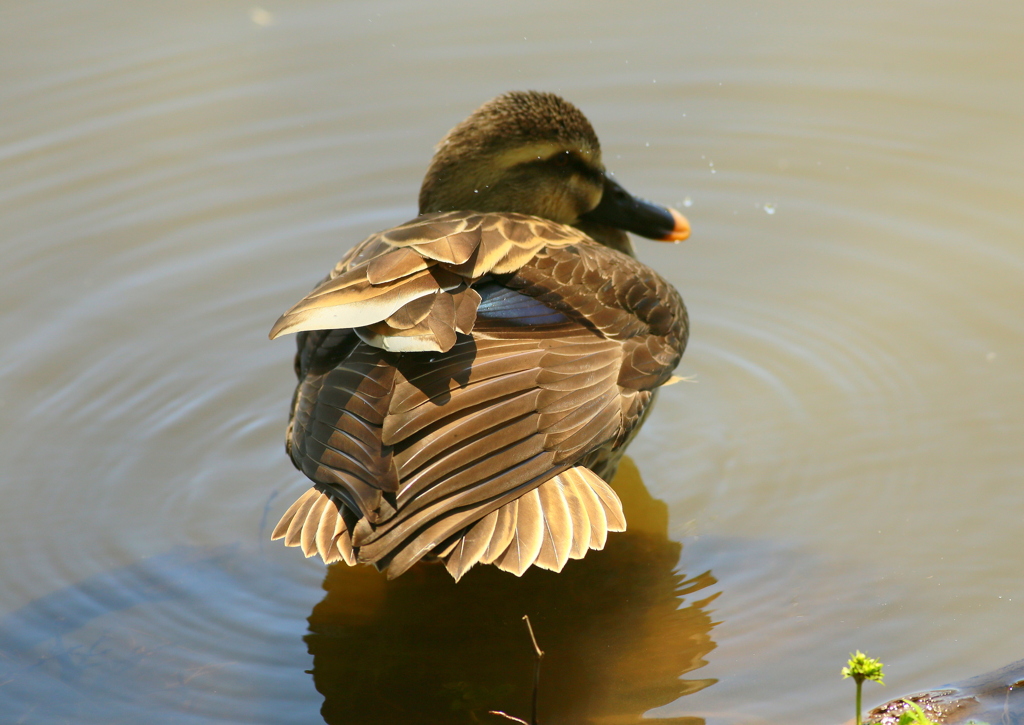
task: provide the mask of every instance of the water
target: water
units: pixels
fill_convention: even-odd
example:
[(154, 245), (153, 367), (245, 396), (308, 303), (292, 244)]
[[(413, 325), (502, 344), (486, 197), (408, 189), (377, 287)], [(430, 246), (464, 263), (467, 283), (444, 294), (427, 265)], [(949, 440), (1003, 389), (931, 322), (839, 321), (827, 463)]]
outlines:
[[(0, 703), (13, 722), (319, 722), (321, 706), (331, 722), (498, 721), (487, 708), (527, 716), (533, 660), (520, 616), (530, 613), (546, 652), (540, 699), (542, 721), (638, 722), (642, 714), (685, 722), (837, 721), (848, 718), (850, 688), (837, 670), (855, 647), (887, 662), (889, 688), (866, 703), (982, 673), (1020, 658), (1024, 445), (1024, 184), (1022, 5), (1014, 3), (707, 4), (520, 3), (514, 13), (475, 3), (118, 4), (102, 2), (9, 4), (0, 11), (0, 251), (1, 480)], [(414, 216), (416, 194), (434, 142), (483, 100), (516, 87), (558, 91), (585, 110), (601, 136), (606, 162), (630, 191), (686, 210), (695, 232), (684, 246), (638, 243), (639, 255), (676, 283), (689, 305), (694, 332), (680, 372), (692, 380), (669, 388), (630, 452), (640, 471), (621, 476), (633, 532), (559, 576), (473, 572), (457, 588), (429, 568), (387, 585), (370, 571), (330, 570), (266, 540), (268, 527), (305, 485), (281, 445), (292, 384), (290, 341), (267, 342), (268, 327), (358, 239)]]

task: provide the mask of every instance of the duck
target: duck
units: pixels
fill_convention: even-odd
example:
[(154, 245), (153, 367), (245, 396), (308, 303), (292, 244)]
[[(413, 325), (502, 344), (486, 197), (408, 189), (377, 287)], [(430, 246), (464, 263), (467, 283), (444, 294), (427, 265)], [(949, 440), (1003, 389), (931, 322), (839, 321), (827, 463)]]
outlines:
[(441, 139), (422, 183), (417, 218), (369, 237), (349, 250), (323, 281), (275, 322), (269, 338), (296, 332), (295, 371), (298, 379), (286, 434), (286, 454), (313, 485), (286, 510), (271, 536), (327, 563), (371, 564), (393, 579), (423, 560), (441, 562), (456, 581), (476, 564), (489, 564), (521, 577), (531, 566), (554, 571), (605, 546), (609, 533), (627, 528), (621, 502), (609, 484), (625, 449), (649, 414), (659, 387), (672, 382), (688, 338), (689, 323), (682, 297), (668, 281), (636, 258), (628, 233), (675, 243), (689, 237), (690, 224), (680, 212), (632, 196), (605, 170), (595, 129), (578, 108), (554, 93), (514, 90), (484, 103)]

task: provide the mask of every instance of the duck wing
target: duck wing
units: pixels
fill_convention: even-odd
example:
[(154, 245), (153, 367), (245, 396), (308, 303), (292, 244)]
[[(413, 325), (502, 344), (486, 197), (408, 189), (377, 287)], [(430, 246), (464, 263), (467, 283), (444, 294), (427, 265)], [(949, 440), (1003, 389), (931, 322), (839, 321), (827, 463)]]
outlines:
[(469, 334), (479, 297), (469, 286), (488, 273), (501, 274), (516, 271), (545, 246), (568, 246), (588, 238), (570, 227), (527, 215), (452, 212), (424, 215), (401, 226), (373, 235), (355, 247), (311, 293), (280, 317), (270, 332), (271, 339), (286, 333), (323, 329), (360, 328), (360, 333), (370, 344), (393, 351), (449, 350), (454, 343), (458, 332)]
[[(461, 250), (443, 262), (416, 252), (422, 263), (411, 259), (390, 232), (374, 236), (355, 249), (313, 293), (278, 321), (277, 333), (339, 319), (362, 322), (367, 329), (320, 329), (301, 332), (296, 366), (299, 378), (287, 440), (291, 459), (316, 485), (284, 515), (273, 535), (325, 559), (373, 563), (395, 577), (428, 553), (441, 556), (456, 579), (481, 560), (520, 575), (532, 564), (559, 571), (568, 558), (581, 558), (589, 548), (603, 548), (607, 533), (626, 526), (617, 497), (597, 472), (611, 474), (623, 447), (649, 407), (655, 388), (669, 378), (686, 342), (686, 311), (672, 287), (636, 260), (598, 245), (574, 229), (521, 215), (436, 214), (404, 238), (422, 239), (427, 224), (461, 229), (440, 248)], [(446, 324), (453, 340), (446, 350), (394, 351), (380, 340), (392, 336), (439, 344)], [(386, 295), (393, 295), (376, 313), (390, 319), (371, 321), (346, 307)], [(504, 251), (484, 250), (488, 231), (499, 230), (506, 241)], [(476, 247), (468, 251), (458, 245), (460, 232), (477, 236)], [(428, 272), (435, 287), (421, 295), (423, 272)], [(455, 298), (474, 294), (469, 315)], [(429, 295), (431, 304), (424, 316), (420, 300)], [(508, 259), (526, 259), (512, 270)], [(375, 285), (390, 289), (376, 295)]]

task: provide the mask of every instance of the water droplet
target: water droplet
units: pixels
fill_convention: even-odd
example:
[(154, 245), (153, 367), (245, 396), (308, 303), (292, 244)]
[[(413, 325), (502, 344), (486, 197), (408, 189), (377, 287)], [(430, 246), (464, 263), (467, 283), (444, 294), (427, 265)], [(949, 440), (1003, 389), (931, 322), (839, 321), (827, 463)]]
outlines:
[(765, 203), (762, 208), (769, 215), (775, 215), (776, 209), (774, 205), (770, 203)]
[(692, 206), (693, 202), (692, 198), (688, 196), (686, 197), (685, 197), (682, 203), (683, 206), (688, 208)]

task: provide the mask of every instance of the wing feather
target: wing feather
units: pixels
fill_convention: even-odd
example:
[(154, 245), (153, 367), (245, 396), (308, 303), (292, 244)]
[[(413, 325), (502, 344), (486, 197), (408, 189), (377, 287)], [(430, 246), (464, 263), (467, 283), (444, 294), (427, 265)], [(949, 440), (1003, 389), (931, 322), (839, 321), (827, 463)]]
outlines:
[(572, 481), (582, 502), (590, 524), (590, 535), (589, 548), (599, 550), (604, 548), (607, 539), (608, 525), (606, 513), (599, 497), (580, 471), (581, 467), (577, 466), (572, 469)]
[(480, 560), (483, 564), (491, 564), (505, 552), (511, 542), (515, 532), (518, 515), (518, 500), (514, 500), (496, 510), (497, 516), (493, 534)]
[(275, 540), (285, 538), (298, 511), (305, 503), (306, 498), (311, 495), (310, 492), (316, 489), (309, 489), (301, 496), (293, 502), (283, 515), (275, 527), (271, 535), (271, 541)]
[(456, 580), (478, 562), (493, 563), (520, 576), (531, 565), (555, 570), (605, 544), (608, 531), (626, 527), (618, 497), (598, 474), (613, 466), (615, 451), (643, 418), (655, 387), (667, 381), (685, 342), (685, 310), (667, 283), (631, 259), (592, 242), (576, 230), (533, 217), (456, 212), (428, 215), (368, 239), (343, 258), (328, 279), (278, 321), (273, 332), (312, 330), (321, 324), (354, 332), (303, 332), (297, 364), (300, 379), (288, 438), (293, 461), (317, 484), (290, 506), (273, 535), (329, 561), (370, 562), (396, 577), (430, 551), (442, 557)]
[(554, 571), (561, 571), (569, 557), (573, 538), (573, 523), (571, 514), (561, 486), (555, 479), (550, 479), (534, 490), (538, 493), (542, 522), (542, 544), (535, 563), (539, 567)]
[(574, 468), (563, 472), (551, 480), (562, 487), (562, 492), (565, 498), (572, 524), (572, 539), (569, 554), (569, 558), (578, 559), (583, 557), (590, 547), (591, 527), (590, 520), (584, 503), (578, 491), (574, 482), (576, 476)]
[(284, 538), (286, 546), (298, 546), (301, 542), (301, 538), (306, 518), (310, 509), (317, 499), (319, 495), (319, 491), (314, 488), (306, 492), (298, 501)]
[(537, 392), (528, 390), (491, 407), (473, 412), (436, 429), (428, 436), (399, 454), (397, 463), (403, 467), (403, 487), (398, 491), (399, 500), (403, 502), (436, 482), (445, 471), (455, 471), (504, 449), (537, 433), (537, 420), (531, 414), (536, 405)]
[(323, 511), (324, 507), (328, 500), (328, 496), (320, 492), (313, 502), (308, 511), (302, 526), (300, 537), (301, 548), (304, 554), (307, 558), (317, 554), (317, 549), (316, 542)]
[[(418, 511), (402, 522), (388, 527), (383, 536), (367, 545), (360, 544), (358, 554), (361, 561), (372, 562), (387, 568), (389, 579), (399, 576), (440, 542), (465, 529), (482, 516), (498, 507), (522, 496), (524, 492), (533, 488), (537, 479), (551, 467), (550, 454), (541, 454), (516, 466), (483, 483), (484, 491), (500, 490), (506, 492), (494, 498), (480, 501), (480, 489), (470, 488)], [(511, 484), (524, 478), (531, 482), (515, 488)], [(357, 535), (364, 522), (360, 521), (356, 528)]]
[(498, 512), (496, 509), (478, 521), (460, 540), (446, 562), (446, 567), (457, 582), (471, 567), (477, 563), (486, 551), (494, 532), (498, 517)]
[(283, 334), (307, 330), (355, 328), (379, 322), (394, 314), (405, 305), (427, 295), (437, 294), (443, 289), (430, 268), (385, 285), (375, 286), (365, 283), (354, 285), (335, 291), (315, 291), (284, 314), (271, 330), (271, 340)]
[(539, 496), (535, 488), (518, 499), (517, 521), (512, 538), (505, 552), (495, 563), (500, 569), (521, 576), (534, 563), (541, 549), (543, 534), (543, 516)]
[(619, 497), (609, 485), (595, 473), (583, 467), (577, 467), (578, 471), (596, 494), (600, 501), (605, 514), (609, 531), (626, 531), (626, 522)]
[[(425, 405), (429, 400), (409, 411), (391, 416), (391, 425), (385, 424), (385, 433), (392, 444), (405, 440), (419, 433), (424, 434), (420, 441), (424, 448), (428, 446), (437, 438), (445, 435), (441, 426), (447, 421), (471, 415), (475, 409), (496, 401), (500, 403), (514, 396), (534, 393), (531, 384), (536, 376), (536, 371), (528, 369), (512, 371), (499, 377), (486, 379), (468, 387), (458, 395), (454, 395), (444, 404)], [(417, 467), (415, 459), (424, 455), (419, 451), (410, 448), (399, 454), (396, 460), (403, 467)]]
[(337, 523), (340, 518), (339, 502), (325, 493), (323, 495), (327, 500), (321, 515), (316, 534), (316, 551), (326, 563), (329, 559), (334, 542)]
[(456, 330), (468, 335), (475, 319), (475, 305), (459, 305), (458, 321), (437, 315), (424, 334), (412, 334), (408, 331), (423, 321), (424, 296), (449, 297), (490, 272), (509, 273), (522, 266), (546, 246), (564, 246), (589, 240), (582, 232), (542, 219), (521, 215), (454, 212), (425, 215), (404, 225), (372, 236), (360, 244), (327, 279), (279, 319), (270, 332), (271, 339), (283, 334), (307, 330), (376, 327), (362, 337), (368, 344), (395, 351), (448, 350), (454, 342)]
[(338, 560), (338, 556), (350, 566), (354, 566), (357, 562), (352, 542), (351, 532), (358, 517), (346, 506), (340, 506), (338, 519), (336, 523), (334, 534), (334, 546), (330, 558), (324, 561), (330, 563)]
[(431, 262), (413, 249), (401, 248), (388, 251), (371, 260), (367, 264), (365, 278), (373, 285), (380, 285), (410, 276), (431, 266)]

